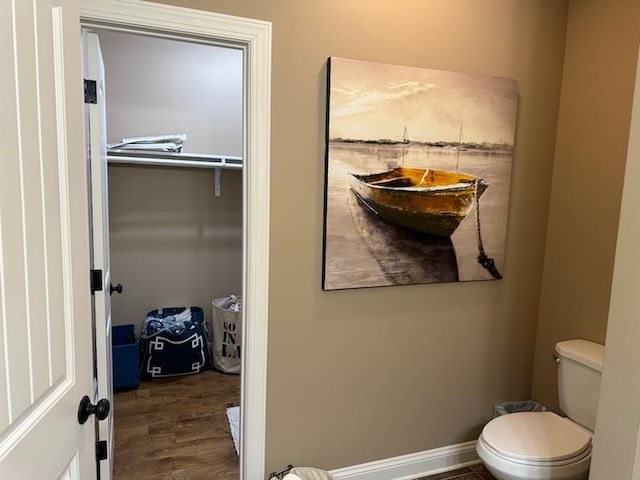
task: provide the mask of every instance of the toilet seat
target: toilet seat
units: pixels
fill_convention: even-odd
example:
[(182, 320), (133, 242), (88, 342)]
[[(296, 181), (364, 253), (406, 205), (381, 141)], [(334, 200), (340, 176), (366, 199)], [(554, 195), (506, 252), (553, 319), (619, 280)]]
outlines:
[[(547, 470), (568, 467), (578, 466), (586, 460), (588, 465), (590, 461), (591, 451), (590, 445), (587, 449), (573, 457), (562, 460), (551, 461), (547, 460), (524, 460), (506, 456), (502, 454), (485, 441), (481, 434), (476, 447), (479, 454), (481, 450), (495, 459), (501, 462), (510, 464), (514, 466), (518, 465), (524, 468), (541, 468)], [(486, 462), (489, 462), (487, 458), (484, 458), (481, 454), (481, 458)]]
[(591, 459), (591, 452), (590, 448), (577, 457), (553, 462), (546, 462), (542, 461), (526, 463), (520, 460), (516, 460), (502, 456), (484, 441), (481, 435), (476, 445), (476, 450), (480, 458), (490, 472), (499, 480), (586, 480)]
[(479, 440), (488, 451), (506, 461), (524, 465), (552, 467), (571, 464), (580, 461), (591, 454), (591, 436), (589, 432), (571, 421), (552, 412), (520, 412), (501, 416), (494, 419), (485, 426)]

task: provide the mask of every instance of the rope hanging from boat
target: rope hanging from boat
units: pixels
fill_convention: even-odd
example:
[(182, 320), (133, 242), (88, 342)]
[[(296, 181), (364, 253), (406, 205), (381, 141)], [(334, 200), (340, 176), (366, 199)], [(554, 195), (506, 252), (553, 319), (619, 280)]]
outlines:
[(474, 188), (475, 212), (477, 235), (477, 239), (479, 255), (478, 254), (477, 260), (493, 277), (495, 279), (501, 279), (502, 276), (496, 267), (494, 260), (486, 255), (485, 253), (481, 236), (480, 222), (479, 203), (478, 186), (480, 181), (477, 177), (474, 182)]

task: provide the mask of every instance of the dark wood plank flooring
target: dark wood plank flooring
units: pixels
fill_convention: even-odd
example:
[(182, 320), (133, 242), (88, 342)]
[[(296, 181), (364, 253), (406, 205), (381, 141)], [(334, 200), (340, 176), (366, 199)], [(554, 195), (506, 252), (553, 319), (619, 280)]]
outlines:
[(115, 449), (114, 456), (114, 480), (239, 480), (239, 462), (230, 434), (226, 413), (226, 407), (240, 404), (240, 377), (211, 370), (199, 374), (168, 378), (141, 381), (138, 389), (115, 393), (114, 402)]

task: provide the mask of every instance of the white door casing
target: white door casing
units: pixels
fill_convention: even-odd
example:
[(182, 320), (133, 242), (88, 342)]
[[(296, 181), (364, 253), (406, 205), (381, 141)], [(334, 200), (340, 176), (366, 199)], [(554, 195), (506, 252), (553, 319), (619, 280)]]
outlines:
[(638, 294), (640, 287), (640, 256), (637, 249), (640, 238), (640, 225), (638, 212), (640, 173), (640, 52), (638, 52), (628, 143), (612, 280), (605, 346), (604, 365), (602, 373), (590, 474), (591, 479), (640, 479), (640, 411), (638, 407), (640, 400), (640, 384), (637, 373), (640, 356), (638, 345), (640, 338), (640, 324), (636, 315), (640, 304)]
[(67, 0), (63, 2), (11, 0), (0, 3), (0, 45), (3, 55), (0, 83), (3, 93), (0, 97), (0, 136), (3, 147), (0, 178), (0, 479), (95, 479), (95, 432), (92, 420), (81, 426), (76, 418), (81, 396), (92, 394), (92, 343), (91, 339), (86, 171), (83, 156), (82, 117), (77, 0)]
[(244, 104), (243, 191), (243, 347), (241, 391), (240, 475), (242, 480), (263, 480), (265, 476), (266, 383), (269, 267), (269, 247), (270, 125), (271, 26), (268, 22), (134, 0), (80, 0), (80, 14), (83, 25), (146, 33), (152, 31), (158, 36), (193, 38), (220, 44), (230, 44), (244, 50)]
[[(90, 173), (89, 188), (90, 192), (91, 254), (92, 269), (102, 274), (102, 288), (94, 292), (93, 314), (95, 341), (95, 353), (97, 393), (94, 399), (94, 403), (101, 399), (107, 399), (113, 406), (113, 387), (110, 290), (111, 282), (110, 264), (108, 190), (108, 168), (106, 152), (106, 120), (105, 71), (98, 36), (94, 33), (82, 30), (83, 79), (96, 82), (96, 103), (85, 103), (85, 142), (87, 146), (88, 166)], [(108, 448), (107, 459), (99, 462), (100, 480), (110, 480), (112, 476), (114, 443), (113, 416), (111, 412), (106, 419), (98, 423), (98, 440), (106, 440)]]

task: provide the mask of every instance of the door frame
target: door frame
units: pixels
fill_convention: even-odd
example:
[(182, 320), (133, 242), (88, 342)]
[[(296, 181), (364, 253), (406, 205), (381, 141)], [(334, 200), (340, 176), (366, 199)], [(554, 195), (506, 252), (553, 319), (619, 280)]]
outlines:
[(260, 480), (265, 478), (266, 380), (269, 284), (269, 209), (270, 159), (271, 28), (270, 22), (135, 0), (80, 0), (80, 19), (82, 26), (108, 28), (133, 32), (151, 32), (155, 35), (177, 38), (200, 38), (210, 43), (231, 44), (244, 50), (244, 134), (243, 157), (245, 161), (243, 172), (243, 342), (241, 392), (240, 479), (245, 480)]

